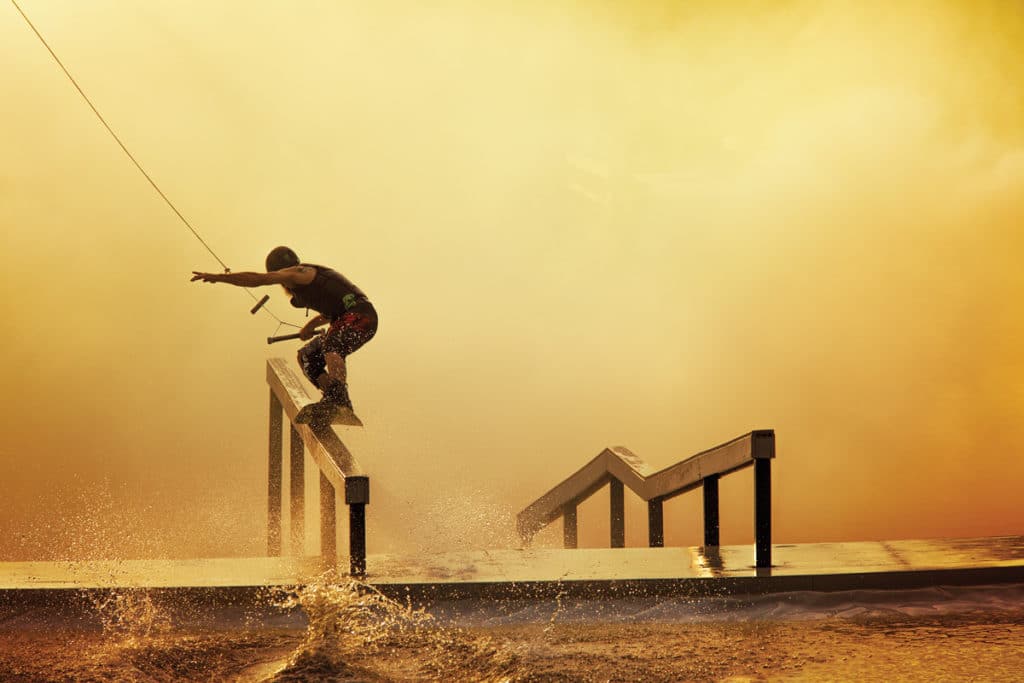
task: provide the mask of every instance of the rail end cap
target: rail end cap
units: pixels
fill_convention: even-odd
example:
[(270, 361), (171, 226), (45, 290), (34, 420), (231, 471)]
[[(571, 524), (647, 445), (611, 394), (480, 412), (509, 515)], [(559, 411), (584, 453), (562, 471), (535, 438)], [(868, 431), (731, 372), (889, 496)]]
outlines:
[(751, 456), (755, 459), (770, 459), (775, 458), (775, 433), (774, 429), (762, 429), (751, 431), (751, 439), (752, 443), (751, 448), (752, 452)]

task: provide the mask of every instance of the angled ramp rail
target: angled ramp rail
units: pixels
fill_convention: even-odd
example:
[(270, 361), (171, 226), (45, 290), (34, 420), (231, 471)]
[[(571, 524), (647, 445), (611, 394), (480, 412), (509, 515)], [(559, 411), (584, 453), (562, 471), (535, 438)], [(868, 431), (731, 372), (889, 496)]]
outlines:
[(304, 448), (308, 450), (320, 473), (320, 517), (321, 553), (326, 565), (334, 567), (337, 562), (336, 535), (336, 490), (344, 491), (344, 502), (349, 506), (349, 541), (350, 573), (354, 576), (366, 576), (366, 554), (365, 506), (369, 503), (369, 479), (331, 426), (319, 427), (293, 423), (300, 408), (312, 401), (299, 379), (283, 358), (272, 358), (267, 360), (267, 379), (270, 389), (269, 466), (268, 489), (268, 555), (279, 556), (282, 552), (282, 470), (283, 412), (290, 424), (290, 467), (291, 553), (301, 556), (304, 545), (305, 495), (304, 488)]
[(522, 510), (517, 517), (518, 532), (525, 545), (541, 529), (561, 517), (563, 521), (563, 538), (566, 549), (577, 547), (577, 506), (608, 483), (610, 487), (611, 547), (624, 547), (625, 538), (623, 487), (627, 486), (642, 499), (648, 502), (649, 545), (656, 548), (664, 545), (663, 520), (663, 501), (699, 487), (703, 489), (704, 531), (704, 546), (719, 547), (718, 481), (721, 477), (752, 465), (755, 470), (755, 553), (757, 568), (771, 568), (771, 461), (775, 456), (775, 430), (756, 430), (658, 471), (623, 447), (607, 448), (579, 470)]

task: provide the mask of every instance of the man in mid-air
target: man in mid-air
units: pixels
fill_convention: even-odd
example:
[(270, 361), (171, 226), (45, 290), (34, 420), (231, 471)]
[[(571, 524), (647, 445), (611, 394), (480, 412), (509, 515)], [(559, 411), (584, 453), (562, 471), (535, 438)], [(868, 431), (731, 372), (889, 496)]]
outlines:
[[(254, 287), (281, 284), (291, 298), (293, 307), (317, 310), (318, 315), (307, 322), (299, 332), (301, 340), (312, 340), (298, 351), (298, 362), (305, 376), (323, 391), (322, 399), (301, 409), (294, 422), (328, 426), (340, 410), (352, 408), (347, 386), (346, 357), (361, 347), (375, 335), (378, 322), (377, 313), (365, 294), (342, 274), (324, 266), (301, 263), (295, 252), (287, 247), (281, 246), (271, 250), (266, 259), (266, 272), (209, 273), (194, 271), (191, 281), (222, 282), (241, 287)], [(326, 323), (330, 325), (324, 333), (318, 335), (316, 328)]]

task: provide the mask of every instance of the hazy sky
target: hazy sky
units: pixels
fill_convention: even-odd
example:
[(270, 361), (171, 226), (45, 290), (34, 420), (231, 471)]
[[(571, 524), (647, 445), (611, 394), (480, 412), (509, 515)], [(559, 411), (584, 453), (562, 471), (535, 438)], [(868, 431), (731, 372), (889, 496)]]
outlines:
[[(369, 293), (381, 315), (379, 336), (350, 359), (351, 396), (367, 428), (342, 434), (372, 477), (369, 552), (510, 544), (513, 514), (608, 445), (623, 445), (659, 467), (756, 428), (776, 429), (774, 539), (780, 543), (1023, 533), (1024, 336), (1024, 6), (1008, 2), (813, 3), (695, 2), (200, 2), (193, 0), (18, 0), (126, 145), (221, 258), (235, 270), (259, 268), (270, 247), (289, 244), (306, 260), (336, 266)], [(0, 451), (0, 559), (152, 555), (253, 555), (265, 550), (267, 356), (293, 356), (298, 344), (264, 345), (278, 325), (237, 288), (189, 283), (189, 271), (220, 268), (118, 148), (11, 5), (0, 4), (0, 182), (3, 435)], [(723, 544), (752, 542), (752, 476), (747, 471), (722, 481)], [(700, 494), (689, 494), (665, 509), (668, 544), (700, 544)], [(607, 544), (606, 492), (581, 508), (581, 542)], [(627, 543), (646, 539), (644, 510), (627, 493)], [(269, 290), (274, 313), (301, 325), (279, 289)]]

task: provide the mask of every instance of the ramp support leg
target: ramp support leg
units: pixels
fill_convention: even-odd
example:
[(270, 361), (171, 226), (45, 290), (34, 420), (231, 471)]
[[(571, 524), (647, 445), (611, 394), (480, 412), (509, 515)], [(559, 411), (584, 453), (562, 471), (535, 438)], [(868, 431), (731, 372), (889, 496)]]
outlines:
[(563, 522), (563, 547), (569, 549), (574, 549), (578, 547), (578, 537), (577, 532), (578, 528), (577, 507), (576, 502), (572, 502), (565, 505), (562, 512)]
[(282, 501), (282, 443), (283, 407), (271, 389), (270, 395), (269, 414), (268, 488), (268, 513), (267, 544), (269, 556), (279, 556), (281, 552), (281, 538), (282, 534), (281, 523)]
[(350, 574), (355, 577), (366, 577), (366, 535), (365, 508), (369, 501), (369, 479), (364, 476), (353, 476), (345, 478), (345, 501), (349, 508), (349, 540)]
[(648, 501), (649, 541), (649, 547), (664, 547), (664, 542), (663, 499), (656, 498)]
[(757, 568), (770, 568), (772, 563), (771, 528), (771, 459), (758, 457), (755, 461), (755, 528), (756, 562)]
[(720, 475), (715, 474), (704, 477), (702, 485), (703, 495), (704, 547), (716, 547), (720, 545), (719, 497), (719, 481)]
[(625, 544), (624, 513), (624, 488), (622, 482), (616, 479), (612, 478), (609, 484), (610, 488), (610, 546), (613, 548), (622, 548)]
[(320, 476), (320, 511), (321, 555), (326, 567), (334, 567), (337, 563), (336, 534), (336, 514), (335, 491), (333, 486), (325, 475), (321, 471)]
[(304, 489), (305, 480), (304, 467), (304, 445), (300, 435), (292, 425), (290, 432), (290, 533), (291, 555), (296, 556), (304, 556), (305, 536), (304, 532), (305, 512)]
[(350, 574), (355, 577), (365, 577), (366, 569), (365, 526), (365, 504), (358, 503), (349, 505), (350, 562)]

